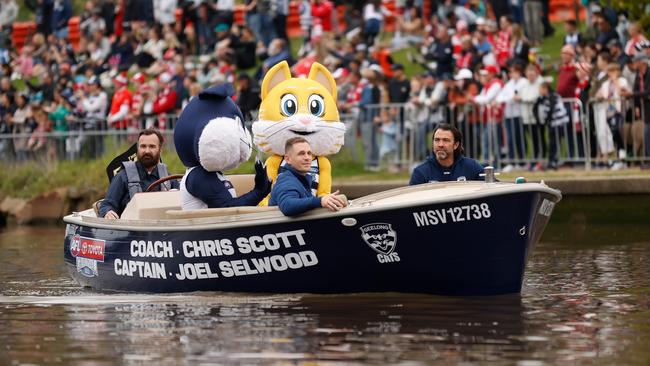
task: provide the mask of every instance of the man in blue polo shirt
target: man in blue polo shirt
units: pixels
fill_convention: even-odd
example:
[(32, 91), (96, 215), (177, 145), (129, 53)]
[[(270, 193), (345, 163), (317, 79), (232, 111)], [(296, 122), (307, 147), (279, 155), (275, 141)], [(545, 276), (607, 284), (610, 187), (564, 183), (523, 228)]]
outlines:
[(316, 197), (312, 194), (311, 187), (311, 165), (313, 157), (310, 146), (307, 140), (301, 137), (295, 137), (288, 140), (285, 145), (285, 150), (284, 159), (287, 163), (283, 172), (279, 174), (273, 187), (269, 201), (269, 206), (279, 206), (280, 211), (287, 216), (291, 216), (300, 214), (317, 207), (323, 207), (335, 212), (348, 205), (345, 201), (337, 197), (338, 191), (320, 197)]
[(462, 133), (456, 128), (447, 124), (441, 124), (435, 129), (433, 137), (433, 155), (427, 158), (427, 160), (415, 168), (410, 179), (409, 185), (413, 185), (432, 182), (452, 181), (483, 180), (480, 174), (483, 173), (483, 168), (476, 160), (469, 158), (463, 156)]

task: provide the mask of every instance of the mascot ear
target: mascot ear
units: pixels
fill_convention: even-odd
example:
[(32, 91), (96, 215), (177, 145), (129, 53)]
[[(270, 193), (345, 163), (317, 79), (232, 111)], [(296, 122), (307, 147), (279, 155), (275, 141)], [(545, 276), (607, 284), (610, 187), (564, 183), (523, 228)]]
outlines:
[(265, 99), (267, 94), (276, 86), (283, 81), (291, 78), (291, 74), (289, 66), (286, 61), (282, 61), (271, 68), (266, 74), (263, 80), (261, 88), (261, 100)]
[(224, 99), (233, 95), (234, 95), (234, 87), (229, 83), (225, 83), (217, 86), (211, 87), (206, 89), (199, 93), (199, 100), (219, 100)]
[(328, 90), (334, 99), (337, 100), (337, 92), (336, 83), (330, 72), (321, 64), (317, 62), (314, 62), (311, 67), (308, 78), (315, 81), (324, 86), (326, 90)]

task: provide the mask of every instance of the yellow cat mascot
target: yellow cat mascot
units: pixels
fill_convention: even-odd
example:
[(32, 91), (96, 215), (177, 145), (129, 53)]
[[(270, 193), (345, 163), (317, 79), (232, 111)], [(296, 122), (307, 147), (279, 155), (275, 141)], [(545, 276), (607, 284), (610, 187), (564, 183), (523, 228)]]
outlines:
[[(345, 125), (340, 121), (336, 103), (337, 91), (336, 83), (330, 72), (322, 64), (314, 63), (307, 78), (292, 78), (288, 63), (284, 60), (270, 69), (264, 77), (261, 88), (261, 103), (259, 111), (259, 120), (253, 123), (252, 128), (255, 143), (261, 151), (271, 155), (266, 161), (267, 176), (274, 182), (284, 165), (285, 142), (292, 137), (304, 137), (309, 143), (315, 157), (312, 163), (312, 193), (316, 196), (322, 196), (331, 193), (331, 165), (326, 156), (337, 153), (344, 143)], [(267, 205), (269, 196), (259, 204)]]

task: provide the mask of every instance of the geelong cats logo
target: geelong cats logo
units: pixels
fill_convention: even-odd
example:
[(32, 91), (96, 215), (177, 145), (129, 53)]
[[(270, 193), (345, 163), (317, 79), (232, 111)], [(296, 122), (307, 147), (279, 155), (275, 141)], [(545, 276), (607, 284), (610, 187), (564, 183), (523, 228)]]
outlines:
[(397, 236), (396, 231), (392, 228), (391, 224), (385, 223), (372, 223), (360, 227), (363, 240), (374, 250), (378, 253), (377, 258), (380, 263), (396, 262), (401, 261), (395, 249)]

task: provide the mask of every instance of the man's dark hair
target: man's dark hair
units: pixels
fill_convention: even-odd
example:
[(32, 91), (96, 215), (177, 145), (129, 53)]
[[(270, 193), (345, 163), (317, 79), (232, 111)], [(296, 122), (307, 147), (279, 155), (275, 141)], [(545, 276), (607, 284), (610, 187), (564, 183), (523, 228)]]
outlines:
[(285, 144), (285, 153), (291, 149), (292, 149), (293, 145), (294, 145), (298, 143), (308, 143), (308, 142), (305, 138), (301, 137), (294, 137), (289, 139), (288, 139)]
[(600, 51), (597, 55), (597, 57), (599, 57), (608, 64), (612, 62), (613, 59), (611, 53), (610, 53), (607, 51)]
[(459, 142), (458, 147), (454, 151), (454, 160), (458, 159), (460, 156), (464, 155), (464, 151), (462, 139), (463, 139), (461, 131), (452, 125), (443, 123), (438, 125), (435, 129), (433, 133), (432, 139), (435, 138), (435, 134), (438, 130), (449, 131), (453, 134), (454, 142)]
[(158, 137), (160, 145), (161, 148), (164, 142), (164, 138), (162, 134), (157, 130), (152, 128), (148, 128), (141, 131), (138, 136), (138, 141), (140, 137), (144, 135), (148, 136), (149, 135), (155, 135)]

